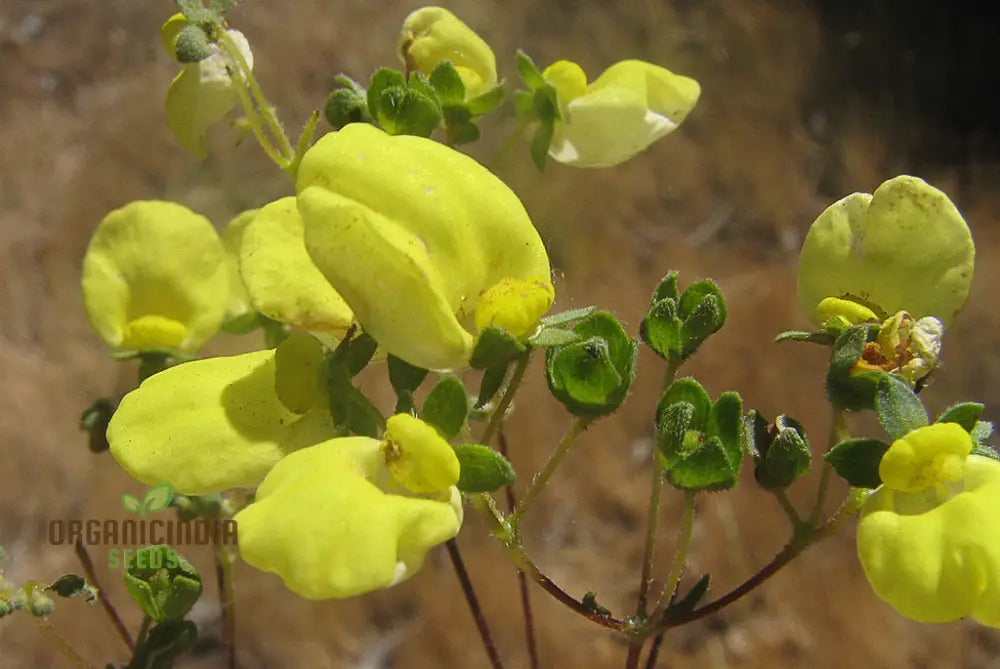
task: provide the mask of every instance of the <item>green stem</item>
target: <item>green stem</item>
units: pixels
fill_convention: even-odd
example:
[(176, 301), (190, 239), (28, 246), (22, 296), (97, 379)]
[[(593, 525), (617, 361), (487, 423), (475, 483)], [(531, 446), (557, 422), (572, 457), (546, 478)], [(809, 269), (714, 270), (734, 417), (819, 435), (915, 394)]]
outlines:
[(662, 616), (678, 587), (682, 576), (690, 549), (693, 532), (693, 523), (695, 508), (696, 490), (685, 490), (681, 524), (672, 565), (666, 583), (666, 587), (663, 592), (651, 618), (655, 620)]
[(74, 549), (75, 553), (83, 568), (86, 580), (96, 589), (99, 602), (118, 634), (130, 651), (134, 651), (136, 645), (119, 615), (98, 580), (94, 569), (93, 562), (84, 544), (79, 539), (75, 542)]
[(142, 621), (137, 635), (136, 648), (140, 648), (145, 641), (150, 625), (151, 627), (152, 619), (148, 614), (145, 614)]
[(54, 641), (60, 653), (72, 662), (77, 666), (83, 669), (98, 669), (88, 662), (72, 648), (63, 636), (57, 631), (48, 618), (43, 616), (34, 618), (40, 629)]
[(215, 562), (220, 604), (223, 633), (223, 640), (226, 651), (228, 669), (236, 669), (235, 613), (233, 585), (231, 569), (233, 556), (224, 545), (217, 544), (215, 548)]
[[(816, 499), (809, 520), (810, 526), (815, 526), (822, 512), (830, 481), (832, 468), (824, 461), (824, 465), (822, 471)], [(838, 407), (834, 407), (828, 442), (827, 451), (831, 449), (838, 443), (849, 437), (844, 411)]]
[(779, 502), (792, 525), (794, 530), (802, 526), (803, 522), (797, 511), (792, 504), (784, 490), (774, 490), (773, 493)]
[(624, 633), (631, 629), (629, 621), (619, 619), (585, 604), (570, 595), (550, 579), (534, 564), (525, 551), (510, 521), (504, 519), (494, 499), (488, 494), (468, 495), (468, 500), (487, 522), (493, 535), (500, 541), (517, 569), (523, 573), (555, 599), (575, 612), (609, 629)]
[(503, 393), (499, 402), (480, 438), (480, 444), (488, 446), (491, 440), (499, 428), (512, 401), (524, 377), (529, 359), (527, 352), (517, 359), (513, 374)]
[(543, 468), (534, 478), (515, 509), (510, 518), (510, 522), (515, 528), (524, 513), (528, 510), (536, 497), (547, 484), (563, 458), (569, 451), (575, 440), (589, 425), (590, 420), (582, 417), (577, 417), (571, 427), (560, 440)]
[(456, 539), (450, 539), (445, 543), (454, 569), (459, 580), (463, 592), (491, 665), (492, 669), (503, 669), (503, 665), (488, 625), (483, 614), (481, 607), (458, 548)]
[(523, 118), (513, 132), (506, 140), (491, 160), (487, 164), (491, 171), (496, 169), (500, 162), (519, 140), (531, 122), (530, 118)]

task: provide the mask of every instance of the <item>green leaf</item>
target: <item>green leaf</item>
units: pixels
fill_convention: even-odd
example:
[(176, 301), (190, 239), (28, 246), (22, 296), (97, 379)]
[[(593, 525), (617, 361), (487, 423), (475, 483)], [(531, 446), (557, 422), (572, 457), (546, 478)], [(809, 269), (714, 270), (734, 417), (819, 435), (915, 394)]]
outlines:
[(983, 404), (974, 402), (962, 402), (951, 406), (937, 418), (936, 423), (945, 423), (949, 422), (959, 424), (967, 431), (971, 433), (976, 426), (982, 413), (985, 408)]
[(531, 118), (535, 117), (533, 97), (533, 93), (526, 91), (518, 90), (513, 93), (514, 106), (516, 115), (520, 118)]
[(993, 434), (993, 423), (985, 421), (977, 421), (970, 434), (974, 441), (982, 445)]
[(661, 280), (654, 291), (650, 303), (651, 306), (662, 300), (667, 299), (673, 300), (676, 304), (679, 298), (678, 277), (679, 276), (677, 271), (672, 270), (666, 275)]
[(343, 362), (337, 360), (336, 355), (329, 357), (326, 376), (327, 380), (330, 412), (334, 423), (339, 429), (350, 434), (375, 438), (385, 425), (385, 419), (371, 401), (357, 388), (352, 384), (350, 375)]
[(338, 130), (351, 123), (363, 122), (372, 123), (372, 117), (367, 104), (367, 92), (363, 89), (359, 92), (347, 89), (336, 89), (329, 94), (324, 106), (324, 116), (330, 125)]
[(742, 400), (738, 392), (728, 391), (721, 394), (712, 407), (708, 417), (706, 433), (712, 437), (718, 437), (730, 461), (733, 471), (738, 472), (740, 467), (742, 456), (741, 430), (743, 417), (742, 410)]
[(531, 141), (530, 148), (530, 154), (536, 167), (540, 172), (544, 171), (549, 149), (554, 133), (554, 122), (549, 121), (540, 123), (535, 132)]
[(410, 412), (414, 409), (413, 394), (426, 377), (428, 370), (414, 366), (394, 356), (389, 355), (387, 361), (390, 382), (398, 398), (395, 413), (405, 413)]
[(886, 374), (878, 387), (875, 397), (875, 410), (880, 425), (889, 436), (891, 440), (899, 439), (911, 431), (928, 424), (928, 417), (924, 406), (907, 382), (891, 374)]
[(186, 615), (200, 596), (202, 591), (201, 577), (191, 564), (172, 547), (160, 545), (138, 548), (124, 575), (124, 582), (130, 594), (150, 618), (157, 622), (180, 619)]
[(683, 342), (682, 354), (685, 359), (689, 357), (713, 334), (721, 329), (725, 322), (726, 316), (726, 310), (723, 298), (707, 294), (683, 323)]
[(474, 444), (455, 446), (455, 452), (460, 464), (460, 476), (457, 486), (462, 492), (471, 493), (480, 493), (491, 492), (505, 486), (512, 484), (516, 478), (515, 470), (509, 461), (500, 454), (492, 449), (482, 445)]
[(492, 400), (501, 387), (506, 376), (510, 363), (504, 362), (500, 364), (486, 369), (481, 380), (480, 388), (475, 405), (475, 409), (480, 409)]
[(689, 429), (705, 430), (712, 410), (712, 401), (702, 385), (692, 377), (684, 377), (674, 381), (664, 392), (657, 406), (656, 415), (657, 422), (661, 421), (663, 414), (669, 406), (681, 402), (685, 402), (691, 405), (694, 411)]
[(93, 604), (97, 599), (97, 589), (93, 586), (87, 583), (83, 577), (75, 574), (66, 574), (59, 578), (47, 587), (46, 590), (54, 592), (61, 597), (66, 598), (81, 596), (88, 602)]
[(144, 510), (141, 505), (139, 500), (132, 494), (124, 493), (121, 498), (123, 507), (126, 511), (134, 513), (139, 513), (140, 515), (144, 515)]
[(777, 335), (773, 341), (776, 343), (782, 343), (788, 341), (793, 341), (814, 343), (828, 346), (833, 344), (835, 338), (828, 333), (824, 332), (790, 331), (786, 331)]
[(421, 419), (437, 428), (444, 438), (449, 441), (457, 435), (465, 421), (468, 413), (469, 401), (464, 385), (457, 377), (448, 375), (442, 378), (426, 398), (421, 413)]
[(152, 627), (141, 645), (136, 648), (132, 660), (124, 669), (173, 669), (176, 657), (187, 651), (194, 645), (197, 638), (197, 627), (189, 620), (174, 620), (160, 623)]
[(556, 89), (550, 85), (546, 85), (534, 92), (532, 100), (535, 115), (542, 124), (553, 124), (562, 117), (558, 100), (558, 95)]
[(544, 327), (534, 335), (528, 339), (528, 343), (537, 348), (544, 348), (569, 344), (580, 340), (581, 336), (574, 331), (556, 327)]
[(863, 352), (865, 343), (872, 340), (869, 327), (865, 325), (856, 325), (848, 328), (840, 335), (834, 343), (830, 365), (830, 371), (847, 372), (857, 363)]
[(516, 68), (519, 76), (526, 86), (531, 90), (535, 90), (545, 85), (544, 78), (532, 59), (523, 51), (519, 49), (516, 54)]
[(470, 143), (478, 140), (481, 135), (480, 128), (470, 121), (468, 122), (453, 124), (449, 123), (446, 127), (446, 132), (448, 140), (452, 145), (458, 145)]
[(526, 352), (525, 346), (512, 335), (503, 329), (492, 326), (488, 326), (480, 333), (470, 357), (470, 366), (475, 369), (485, 369), (498, 366)]
[(829, 399), (835, 406), (854, 411), (874, 408), (875, 395), (886, 373), (881, 371), (850, 372), (863, 353), (865, 343), (872, 341), (877, 334), (877, 327), (873, 329), (867, 325), (857, 325), (847, 328), (836, 340), (833, 346), (830, 365), (826, 379), (826, 386)]
[(831, 465), (839, 476), (843, 478), (852, 486), (866, 488), (877, 488), (881, 483), (878, 469), (881, 458), (888, 449), (889, 445), (876, 439), (858, 438), (840, 442), (824, 455), (824, 459)]
[(167, 483), (161, 483), (151, 488), (146, 494), (143, 500), (143, 507), (145, 512), (155, 512), (160, 511), (169, 507), (173, 494), (173, 489), (171, 485)]
[(363, 332), (347, 341), (341, 341), (334, 353), (334, 357), (342, 361), (345, 371), (352, 377), (356, 376), (369, 364), (377, 349), (377, 342), (367, 333)]
[(450, 60), (443, 60), (430, 72), (429, 82), (438, 95), (442, 105), (463, 105), (465, 98), (465, 85), (453, 64)]
[(698, 603), (707, 592), (710, 584), (710, 575), (705, 573), (684, 597), (671, 603), (664, 613), (664, 620), (668, 621), (680, 619), (690, 614)]
[(438, 107), (442, 107), (442, 102), (437, 92), (426, 77), (420, 71), (411, 71), (408, 75), (407, 86), (412, 89), (424, 95), (435, 102)]
[(667, 360), (680, 360), (684, 336), (683, 331), (683, 322), (677, 317), (676, 302), (670, 298), (665, 298), (653, 304), (640, 325), (640, 335), (643, 341), (658, 355)]
[(226, 12), (234, 5), (236, 0), (210, 0), (209, 7), (213, 10), (221, 14)]
[(540, 322), (544, 326), (562, 325), (581, 320), (589, 316), (597, 311), (597, 306), (588, 306), (569, 310), (543, 317)]
[(484, 115), (493, 111), (502, 105), (506, 95), (506, 85), (501, 81), (497, 86), (481, 94), (466, 101), (465, 106), (473, 117)]

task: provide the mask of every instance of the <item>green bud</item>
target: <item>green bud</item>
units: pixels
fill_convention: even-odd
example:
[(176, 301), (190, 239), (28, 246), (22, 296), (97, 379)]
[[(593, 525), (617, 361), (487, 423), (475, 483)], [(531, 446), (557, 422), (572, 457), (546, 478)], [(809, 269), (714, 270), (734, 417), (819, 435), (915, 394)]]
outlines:
[(457, 486), (462, 492), (473, 493), (490, 492), (511, 484), (515, 481), (516, 475), (513, 467), (509, 461), (500, 454), (487, 446), (472, 444), (455, 446), (455, 452), (460, 464), (460, 476)]
[(175, 53), (177, 60), (181, 63), (196, 63), (212, 55), (213, 51), (210, 40), (204, 30), (197, 25), (189, 24), (179, 30), (175, 47)]
[(572, 330), (581, 337), (581, 341), (546, 349), (546, 374), (550, 391), (575, 415), (581, 417), (596, 417), (613, 412), (621, 405), (635, 377), (636, 353), (636, 342), (629, 338), (620, 322), (607, 312), (598, 311), (574, 325)]
[(744, 419), (744, 431), (745, 445), (755, 464), (755, 478), (762, 487), (771, 490), (783, 489), (808, 470), (811, 463), (811, 453), (803, 426), (797, 421), (784, 415), (778, 416), (774, 423), (768, 424), (767, 420), (755, 411), (751, 410)]
[(335, 89), (328, 97), (324, 106), (324, 116), (330, 125), (338, 130), (351, 123), (366, 122), (372, 121), (367, 104), (367, 99), (365, 91), (358, 92), (350, 89)]
[(416, 89), (396, 86), (384, 88), (377, 100), (376, 106), (370, 110), (381, 126), (389, 135), (410, 135), (424, 137), (429, 137), (442, 121), (441, 109), (435, 100)]
[(641, 324), (640, 333), (643, 339), (658, 355), (668, 360), (681, 361), (690, 357), (708, 337), (722, 328), (726, 318), (726, 309), (724, 300), (716, 284), (708, 279), (692, 283), (678, 298), (677, 272), (671, 271), (660, 283), (654, 291), (648, 311)]
[(691, 490), (719, 490), (732, 487), (737, 481), (742, 455), (741, 440), (742, 402), (738, 393), (724, 392), (713, 405), (698, 381), (690, 378), (676, 380), (666, 391), (657, 408), (658, 454), (666, 471), (668, 480), (675, 487)]
[(155, 621), (178, 620), (184, 617), (201, 595), (202, 589), (201, 577), (191, 564), (173, 548), (161, 545), (140, 548), (130, 563), (124, 577), (125, 584), (130, 594), (139, 604), (145, 614)]

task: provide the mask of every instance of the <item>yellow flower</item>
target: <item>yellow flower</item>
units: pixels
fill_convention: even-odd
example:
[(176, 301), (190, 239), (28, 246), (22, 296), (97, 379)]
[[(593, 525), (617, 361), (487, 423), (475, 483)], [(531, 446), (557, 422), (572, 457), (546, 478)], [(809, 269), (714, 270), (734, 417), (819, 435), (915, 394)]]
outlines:
[(245, 561), (259, 569), (279, 574), (288, 588), (308, 599), (345, 598), (396, 584), (416, 573), (429, 549), (457, 535), (462, 521), (461, 495), (454, 486), (458, 479), (458, 462), (451, 448), (427, 425), (409, 415), (390, 418), (391, 436), (384, 442), (365, 437), (338, 438), (295, 452), (276, 464), (258, 489), (255, 502), (237, 514), (240, 551)]
[[(165, 106), (168, 125), (178, 142), (198, 159), (207, 157), (209, 127), (227, 115), (239, 101), (233, 77), (240, 77), (240, 67), (217, 44), (211, 43), (212, 54), (197, 62), (187, 63), (170, 84), (167, 93)], [(161, 36), (164, 48), (174, 57), (177, 34), (187, 24), (185, 20), (175, 15), (161, 27)], [(248, 67), (253, 69), (253, 58), (249, 43), (243, 34), (234, 30), (227, 30), (227, 34), (234, 44)]]
[(229, 299), (229, 282), (222, 243), (211, 222), (178, 204), (159, 201), (136, 201), (109, 213), (100, 223), (90, 243), (83, 264), (82, 286), (85, 305), (91, 324), (101, 337), (111, 348), (124, 351), (143, 350), (194, 352), (217, 332)]
[(915, 176), (900, 176), (883, 183), (873, 194), (855, 193), (829, 206), (811, 226), (801, 249), (798, 276), (798, 300), (803, 313), (819, 325), (835, 314), (825, 301), (830, 297), (863, 306), (881, 320), (904, 309), (918, 320), (926, 316), (934, 316), (947, 326), (963, 305), (968, 295), (974, 267), (974, 246), (970, 232), (962, 216), (945, 194)]
[(1000, 461), (971, 454), (972, 439), (957, 423), (939, 423), (914, 430), (892, 444), (881, 460), (879, 470), (884, 484), (866, 500), (862, 509), (857, 536), (858, 556), (875, 593), (905, 616), (924, 622), (947, 622), (970, 616), (987, 625), (1000, 628)]
[(226, 254), (226, 263), (228, 270), (230, 290), (230, 295), (225, 315), (227, 319), (242, 315), (252, 310), (249, 297), (239, 271), (239, 262), (240, 252), (244, 231), (259, 211), (257, 208), (243, 212), (231, 220), (223, 231), (221, 238)]
[(465, 86), (467, 98), (475, 97), (497, 86), (496, 58), (489, 46), (463, 22), (447, 10), (439, 7), (425, 7), (412, 12), (404, 21), (397, 49), (408, 70), (416, 70), (427, 76), (444, 60), (449, 60), (455, 67)]
[(532, 334), (537, 328), (541, 318), (552, 306), (554, 299), (554, 288), (548, 278), (525, 280), (505, 278), (481, 294), (476, 306), (475, 317), (476, 327), (479, 332), (489, 326), (495, 326), (503, 329), (516, 337)]
[(556, 89), (563, 121), (557, 122), (548, 154), (556, 161), (580, 167), (605, 167), (619, 164), (643, 151), (654, 142), (675, 130), (694, 107), (700, 95), (700, 86), (697, 81), (644, 61), (628, 60), (613, 64), (588, 86), (585, 72), (575, 63), (566, 60), (554, 63), (543, 72), (543, 78)]
[(310, 336), (301, 333), (287, 339), (278, 349), (186, 362), (153, 375), (123, 398), (108, 427), (107, 436), (111, 454), (128, 474), (149, 485), (166, 482), (181, 494), (204, 494), (236, 487), (255, 487), (273, 466), (288, 453), (330, 438), (335, 434), (324, 389), (318, 380), (322, 350), (302, 342)]
[(419, 367), (430, 369), (465, 368), (474, 340), (468, 331), (480, 293), (507, 278), (532, 279), (550, 276), (549, 263), (543, 244), (518, 198), (507, 186), (474, 160), (432, 140), (409, 136), (390, 136), (367, 124), (351, 124), (320, 139), (303, 157), (296, 186), (299, 212), (304, 224), (306, 249), (317, 267), (350, 307), (359, 323), (387, 352)]

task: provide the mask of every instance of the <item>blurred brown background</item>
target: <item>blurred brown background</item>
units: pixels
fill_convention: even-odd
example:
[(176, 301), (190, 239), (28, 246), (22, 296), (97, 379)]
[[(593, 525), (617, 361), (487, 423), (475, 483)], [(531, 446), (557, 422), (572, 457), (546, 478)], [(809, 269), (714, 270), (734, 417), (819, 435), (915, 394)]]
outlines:
[[(923, 396), (933, 414), (959, 398), (984, 401), (991, 420), (1000, 418), (997, 288), (1000, 248), (996, 107), (998, 12), (986, 3), (823, 2), (723, 0), (494, 2), (457, 0), (448, 6), (486, 38), (497, 54), (502, 76), (513, 82), (513, 51), (522, 46), (543, 66), (561, 57), (579, 61), (592, 77), (614, 61), (638, 57), (698, 78), (704, 97), (680, 130), (621, 168), (587, 171), (552, 165), (539, 177), (522, 146), (496, 169), (521, 196), (549, 247), (558, 271), (558, 309), (594, 303), (611, 308), (636, 332), (650, 291), (667, 269), (680, 269), (683, 284), (707, 275), (719, 282), (730, 304), (728, 325), (682, 372), (698, 375), (713, 396), (732, 388), (769, 417), (784, 411), (803, 420), (820, 449), (828, 426), (822, 395), (823, 350), (813, 346), (770, 343), (774, 333), (805, 325), (794, 299), (796, 251), (810, 222), (831, 201), (901, 173), (918, 174), (948, 192), (967, 216), (980, 255), (972, 297), (946, 340), (945, 365)], [(77, 283), (89, 234), (107, 211), (137, 198), (175, 199), (223, 224), (233, 214), (290, 192), (289, 186), (251, 141), (234, 147), (232, 132), (218, 128), (209, 160), (196, 165), (173, 143), (162, 119), (163, 92), (177, 68), (158, 48), (158, 30), (173, 2), (0, 0), (0, 541), (10, 555), (2, 566), (15, 583), (79, 570), (71, 549), (46, 545), (45, 523), (53, 518), (122, 517), (120, 494), (143, 492), (108, 456), (91, 456), (76, 425), (79, 414), (95, 397), (127, 390), (136, 369), (112, 362), (86, 322)], [(1000, 633), (968, 622), (934, 627), (905, 620), (871, 594), (854, 555), (853, 527), (807, 552), (758, 591), (720, 615), (671, 632), (665, 641), (659, 667), (811, 667), (974, 668), (1000, 666)], [(349, 601), (305, 602), (284, 589), (278, 579), (237, 563), (238, 664), (245, 669), (280, 667), (486, 667), (485, 657), (443, 551), (436, 551), (416, 578), (396, 588)], [(538, 565), (572, 594), (597, 591), (600, 602), (623, 615), (635, 605), (649, 474), (647, 437), (663, 364), (645, 350), (630, 403), (585, 435), (527, 520), (525, 541)], [(292, 133), (323, 99), (340, 71), (364, 81), (378, 65), (394, 65), (398, 26), (417, 1), (245, 0), (230, 16), (254, 47), (259, 78)], [(701, 496), (686, 586), (704, 571), (713, 574), (712, 596), (722, 594), (765, 563), (787, 539), (784, 519), (773, 498), (754, 487), (749, 469), (736, 492)], [(459, 540), (508, 668), (527, 666), (513, 570), (471, 512)], [(532, 589), (544, 667), (622, 667), (624, 643)], [(537, 469), (571, 419), (546, 393), (536, 360), (509, 429), (515, 463), (525, 480)], [(128, 659), (100, 609), (60, 600), (52, 621), (95, 666)], [(0, 667), (67, 667), (26, 615), (0, 621)], [(221, 667), (217, 600), (212, 586), (194, 613), (204, 638), (179, 667)], [(657, 575), (664, 579), (678, 522), (680, 494), (664, 493)], [(514, 124), (502, 114), (484, 126), (488, 140), (469, 148), (488, 161)], [(98, 570), (133, 630), (140, 624), (114, 571)], [(791, 490), (802, 508), (813, 498), (816, 479), (811, 475)], [(207, 353), (257, 345), (222, 335)], [(207, 577), (212, 571), (208, 551), (188, 555)]]

